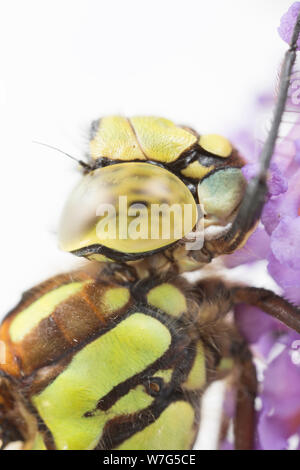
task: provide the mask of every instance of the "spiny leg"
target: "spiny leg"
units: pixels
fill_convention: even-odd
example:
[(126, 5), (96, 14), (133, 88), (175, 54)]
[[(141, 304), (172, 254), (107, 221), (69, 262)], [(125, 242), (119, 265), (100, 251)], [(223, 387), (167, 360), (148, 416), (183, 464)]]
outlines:
[(256, 370), (251, 353), (245, 341), (241, 341), (238, 343), (234, 343), (232, 353), (235, 363), (235, 380), (236, 396), (234, 420), (234, 442), (236, 450), (251, 450), (254, 448), (255, 426), (255, 400), (257, 393), (257, 381)]
[(289, 48), (286, 52), (281, 71), (278, 97), (274, 113), (271, 129), (262, 149), (260, 156), (260, 169), (257, 175), (249, 183), (244, 198), (232, 227), (228, 233), (225, 240), (227, 252), (231, 252), (238, 247), (249, 231), (260, 217), (264, 204), (267, 191), (267, 174), (274, 151), (279, 129), (286, 104), (292, 69), (296, 59), (297, 42), (300, 32), (300, 12), (299, 14), (294, 29)]
[(213, 306), (219, 307), (212, 309), (216, 311), (216, 318), (221, 318), (225, 316), (234, 305), (242, 303), (254, 306), (261, 309), (266, 313), (280, 321), (300, 334), (300, 307), (292, 304), (287, 300), (271, 291), (266, 289), (246, 286), (228, 286), (219, 279), (210, 278), (196, 283), (195, 286), (196, 291), (200, 297), (202, 304), (206, 301)]
[(16, 441), (22, 441), (23, 439), (14, 422), (13, 417), (13, 399), (11, 395), (9, 390), (8, 385), (5, 380), (1, 378), (1, 373), (0, 375), (0, 450), (2, 450), (9, 444)]
[[(247, 449), (251, 442), (251, 436), (254, 437), (255, 421), (255, 399), (257, 387), (256, 373), (250, 351), (246, 348), (241, 355), (235, 354), (237, 360), (240, 364), (240, 373), (236, 404), (235, 423), (234, 427), (235, 433), (235, 445), (236, 449)], [(261, 288), (238, 286), (231, 289), (232, 299), (234, 304), (243, 303), (257, 307), (280, 321), (289, 327), (300, 333), (300, 308), (293, 305), (283, 298), (268, 290)]]
[[(220, 279), (207, 279), (199, 281), (195, 284), (195, 288), (200, 298), (200, 303), (201, 307), (199, 321), (201, 331), (206, 333), (211, 339), (211, 344), (217, 345), (217, 351), (220, 356), (221, 361), (216, 372), (215, 380), (222, 379), (227, 376), (230, 377), (230, 388), (233, 387), (236, 393), (234, 418), (234, 426), (235, 448), (239, 450), (248, 450), (253, 449), (254, 445), (255, 425), (255, 400), (257, 392), (257, 386), (256, 369), (253, 361), (251, 352), (245, 340), (242, 338), (234, 324), (225, 324), (223, 320), (233, 307), (234, 301), (232, 290), (225, 285)], [(228, 368), (227, 366), (222, 366), (222, 359), (229, 359), (233, 360), (233, 365)], [(225, 434), (228, 423), (225, 423)], [(224, 437), (223, 431), (220, 438)]]
[[(225, 363), (222, 367), (222, 361), (215, 377), (220, 380), (226, 378), (227, 390), (229, 393), (234, 395), (234, 408), (232, 417), (224, 411), (223, 418), (219, 439), (220, 448), (228, 433), (231, 419), (233, 419), (234, 443), (235, 450), (253, 450), (255, 442), (256, 413), (255, 406), (255, 400), (257, 395), (258, 385), (256, 369), (251, 352), (246, 342), (233, 327), (230, 334), (231, 342), (230, 347), (223, 359), (225, 359)], [(225, 400), (229, 399), (225, 393)], [(230, 359), (232, 363), (226, 361)]]
[[(201, 305), (210, 309), (210, 313), (209, 318), (216, 322), (224, 318), (235, 304), (243, 303), (255, 306), (277, 319), (296, 331), (300, 333), (300, 309), (281, 297), (268, 290), (259, 288), (244, 286), (237, 286), (229, 287), (219, 279), (211, 279), (201, 280), (195, 284), (195, 289), (201, 300)], [(236, 449), (252, 449), (254, 442), (255, 420), (255, 399), (257, 391), (257, 383), (255, 366), (253, 362), (251, 353), (245, 341), (241, 339), (234, 327), (229, 331), (230, 343), (224, 348), (223, 352), (226, 357), (231, 356), (234, 360), (234, 385), (237, 391), (234, 423), (235, 445)], [(201, 315), (199, 319), (202, 330), (205, 330), (205, 322), (201, 325)], [(220, 374), (222, 377), (222, 370)]]
[(299, 333), (300, 333), (300, 308), (293, 305), (283, 298), (275, 294), (271, 291), (265, 289), (245, 286), (235, 287), (231, 289), (233, 302), (236, 304), (239, 303), (243, 303), (257, 307)]
[(9, 444), (16, 442), (22, 442), (23, 438), (22, 437), (16, 428), (9, 420), (3, 419), (0, 416), (0, 451), (4, 449)]

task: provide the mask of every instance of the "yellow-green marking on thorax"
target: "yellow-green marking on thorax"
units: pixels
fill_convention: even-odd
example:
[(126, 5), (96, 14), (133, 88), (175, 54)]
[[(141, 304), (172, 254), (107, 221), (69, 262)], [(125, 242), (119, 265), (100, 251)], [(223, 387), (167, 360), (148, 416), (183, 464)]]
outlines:
[(33, 397), (33, 402), (40, 415), (52, 433), (57, 449), (91, 449), (95, 447), (101, 437), (104, 426), (112, 418), (121, 414), (136, 411), (138, 406), (147, 406), (152, 402), (151, 397), (144, 395), (139, 387), (130, 391), (126, 397), (122, 397), (108, 411), (102, 412), (97, 410), (93, 416), (88, 417), (84, 415), (95, 410), (99, 401), (117, 385), (139, 373), (158, 359), (167, 351), (171, 342), (171, 336), (169, 330), (158, 320), (142, 313), (134, 313), (105, 334), (87, 345), (75, 355), (66, 369), (44, 390), (40, 394)]
[(128, 289), (124, 287), (111, 287), (106, 290), (101, 298), (101, 303), (103, 307), (103, 312), (109, 314), (118, 310), (125, 306), (128, 302), (130, 298), (130, 293)]
[(73, 282), (59, 287), (47, 293), (34, 302), (28, 307), (17, 315), (12, 322), (10, 328), (10, 334), (12, 341), (16, 343), (22, 341), (24, 337), (32, 331), (40, 322), (42, 320), (50, 316), (58, 305), (69, 297), (80, 291), (86, 283), (92, 281), (84, 281), (82, 282)]
[[(93, 427), (97, 423), (99, 431), (102, 431), (106, 423), (117, 416), (128, 415), (141, 411), (151, 405), (155, 398), (146, 393), (144, 385), (139, 385), (132, 389), (125, 395), (120, 398), (108, 411), (96, 410), (93, 413), (93, 417), (85, 417), (87, 427), (90, 421)], [(40, 434), (38, 434), (31, 450), (46, 450), (44, 442)], [(65, 449), (72, 449), (69, 447), (65, 447)], [(82, 449), (79, 446), (78, 449)]]
[(182, 387), (188, 390), (192, 390), (201, 389), (205, 385), (206, 381), (206, 368), (205, 353), (202, 341), (198, 341), (196, 347), (196, 354), (193, 365), (185, 382)]
[(173, 369), (166, 369), (164, 370), (160, 370), (153, 374), (153, 377), (158, 377), (163, 379), (165, 383), (169, 383), (171, 381), (173, 372)]
[(178, 288), (173, 285), (169, 283), (164, 283), (160, 285), (153, 288), (148, 292), (147, 296), (147, 300), (149, 304), (161, 310), (171, 316), (178, 317), (184, 313), (187, 309), (186, 300), (184, 295)]
[(184, 401), (179, 401), (170, 404), (163, 412), (155, 422), (151, 424), (141, 431), (135, 434), (120, 445), (117, 450), (186, 450), (191, 448), (195, 435), (195, 430), (193, 429), (194, 417), (194, 411), (191, 405)]

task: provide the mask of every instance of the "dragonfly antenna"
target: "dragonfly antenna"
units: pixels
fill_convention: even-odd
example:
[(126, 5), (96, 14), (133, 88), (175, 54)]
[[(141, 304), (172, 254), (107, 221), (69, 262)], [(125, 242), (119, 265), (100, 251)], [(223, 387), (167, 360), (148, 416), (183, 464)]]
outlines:
[(56, 147), (39, 141), (33, 141), (34, 144), (38, 144), (46, 147), (57, 151), (67, 156), (78, 163), (85, 169), (92, 170), (92, 167), (83, 161), (79, 159)]

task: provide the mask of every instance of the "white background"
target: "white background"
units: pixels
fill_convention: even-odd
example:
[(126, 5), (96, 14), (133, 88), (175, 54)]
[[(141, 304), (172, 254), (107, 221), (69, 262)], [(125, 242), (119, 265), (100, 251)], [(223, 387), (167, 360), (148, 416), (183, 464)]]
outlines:
[(58, 221), (62, 206), (78, 177), (76, 164), (62, 155), (34, 144), (31, 140), (42, 140), (82, 158), (86, 149), (89, 124), (92, 119), (110, 113), (161, 115), (192, 126), (202, 132), (230, 132), (244, 120), (257, 93), (272, 89), (285, 46), (276, 32), (280, 17), (290, 4), (290, 0), (104, 0), (9, 0), (0, 0), (0, 48), (1, 52), (0, 97), (0, 146), (1, 164), (0, 177), (1, 229), (0, 233), (1, 277), (0, 316), (15, 304), (23, 290), (53, 274), (70, 269), (76, 261), (71, 255), (58, 252), (56, 236)]
[[(0, 0), (0, 135), (0, 150), (1, 160), (0, 181), (1, 223), (0, 317), (17, 302), (22, 291), (53, 274), (71, 269), (77, 262), (71, 255), (58, 252), (56, 236), (59, 217), (65, 199), (78, 178), (77, 168), (71, 160), (55, 152), (33, 144), (32, 140), (39, 140), (56, 146), (79, 157), (84, 157), (90, 120), (112, 113), (161, 115), (192, 126), (202, 132), (228, 133), (244, 122), (256, 94), (273, 88), (281, 58), (286, 48), (276, 31), (281, 16), (290, 4), (290, 0), (45, 0)], [(256, 284), (266, 282), (264, 276), (255, 275)]]

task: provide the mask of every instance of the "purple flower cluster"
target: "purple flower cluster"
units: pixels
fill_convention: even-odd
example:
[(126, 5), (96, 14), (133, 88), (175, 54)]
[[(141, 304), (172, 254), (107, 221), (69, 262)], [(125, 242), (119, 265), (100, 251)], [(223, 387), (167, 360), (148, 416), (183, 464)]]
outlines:
[[(289, 130), (277, 144), (269, 174), (268, 185), (268, 198), (264, 208), (260, 224), (243, 248), (225, 258), (226, 266), (232, 267), (261, 260), (267, 260), (267, 268), (269, 273), (281, 289), (282, 295), (294, 304), (300, 305), (300, 100), (292, 102), (292, 94), (287, 105), (291, 104), (289, 116)], [(258, 309), (241, 304), (235, 311), (238, 327), (250, 344), (259, 365), (260, 391), (257, 401), (257, 426), (256, 445), (258, 449), (300, 449), (300, 336)], [(245, 129), (233, 138), (236, 145), (244, 153), (248, 163), (243, 169), (245, 177), (249, 179), (256, 173), (258, 166), (257, 157), (260, 147)], [(282, 18), (279, 33), (282, 38), (288, 42), (300, 8), (300, 2), (295, 2)], [(259, 99), (259, 105), (264, 106), (270, 99)], [(298, 45), (300, 50), (300, 39)], [(300, 80), (298, 86), (300, 91)]]
[[(300, 9), (300, 2), (294, 2), (285, 14), (282, 16), (280, 24), (278, 31), (280, 36), (285, 42), (289, 43), (291, 39), (294, 25), (295, 25), (296, 19), (299, 13)], [(298, 49), (299, 51), (300, 49), (300, 38), (297, 43)]]

